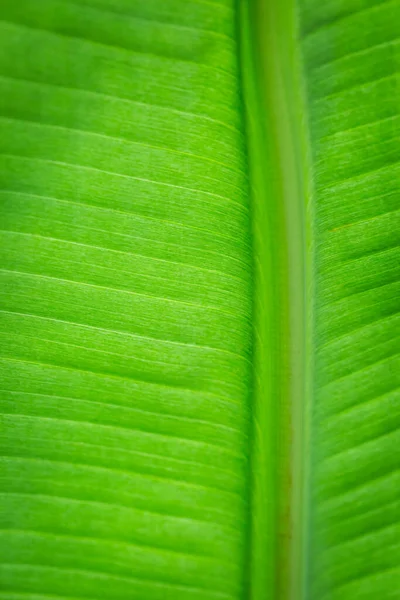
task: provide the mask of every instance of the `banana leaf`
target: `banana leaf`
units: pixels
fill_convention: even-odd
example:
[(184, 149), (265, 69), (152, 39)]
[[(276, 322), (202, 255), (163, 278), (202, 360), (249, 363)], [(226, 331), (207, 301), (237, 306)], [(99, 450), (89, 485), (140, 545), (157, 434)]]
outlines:
[(400, 367), (399, 360), (400, 204), (399, 114), (400, 86), (400, 0), (0, 0), (0, 600), (396, 600), (400, 589)]

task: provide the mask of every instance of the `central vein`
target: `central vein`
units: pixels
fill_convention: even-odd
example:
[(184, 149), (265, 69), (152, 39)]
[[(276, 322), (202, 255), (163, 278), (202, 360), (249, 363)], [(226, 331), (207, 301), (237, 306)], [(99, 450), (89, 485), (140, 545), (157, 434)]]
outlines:
[(306, 427), (308, 407), (307, 377), (308, 301), (308, 229), (307, 204), (309, 196), (306, 135), (303, 126), (302, 80), (297, 42), (294, 0), (284, 0), (280, 3), (263, 0), (242, 0), (240, 16), (242, 71), (246, 112), (250, 178), (251, 182), (254, 252), (254, 361), (253, 428), (251, 472), (251, 517), (249, 595), (253, 600), (271, 598), (296, 600), (302, 597), (304, 529), (305, 520), (303, 494), (307, 468), (305, 459)]

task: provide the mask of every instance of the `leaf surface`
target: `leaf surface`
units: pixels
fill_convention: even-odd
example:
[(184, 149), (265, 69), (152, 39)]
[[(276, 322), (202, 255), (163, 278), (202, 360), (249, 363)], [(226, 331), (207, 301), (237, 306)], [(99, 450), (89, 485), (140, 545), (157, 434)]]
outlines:
[(0, 456), (0, 599), (155, 600), (236, 600), (392, 600), (400, 590), (399, 287), (399, 0), (240, 0), (1, 0), (0, 5)]
[(312, 214), (314, 254), (313, 274), (313, 382), (310, 441), (309, 597), (319, 600), (397, 598), (400, 587), (399, 427), (400, 423), (399, 302), (400, 259), (398, 142), (399, 138), (399, 75), (400, 61), (398, 31), (400, 5), (397, 0), (385, 2), (328, 2), (324, 5), (308, 0), (300, 3), (300, 11), (314, 190)]
[(123, 1), (7, 0), (1, 3), (0, 49), (1, 157), (1, 294), (0, 299), (2, 447), (1, 581), (7, 597), (131, 598), (238, 598), (243, 594), (248, 502), (249, 406), (251, 343), (251, 266), (248, 189), (238, 68), (235, 14), (233, 2)]

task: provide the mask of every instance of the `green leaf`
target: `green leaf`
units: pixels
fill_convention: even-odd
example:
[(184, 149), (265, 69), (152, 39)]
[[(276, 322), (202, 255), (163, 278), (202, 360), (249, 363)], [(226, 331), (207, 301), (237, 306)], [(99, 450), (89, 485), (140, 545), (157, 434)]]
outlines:
[(251, 261), (247, 175), (238, 71), (235, 14), (232, 3), (136, 2), (2, 1), (1, 50), (1, 305), (2, 485), (4, 510), (1, 519), (2, 586), (8, 599), (28, 594), (116, 600), (131, 598), (234, 598), (243, 595), (245, 573), (243, 568), (247, 530), (251, 360)]
[(174, 599), (381, 600), (396, 598), (400, 584), (399, 424), (400, 416), (398, 345), (399, 269), (399, 0), (281, 0), (0, 0), (0, 278), (0, 486), (0, 600), (161, 600)]
[(397, 0), (386, 2), (327, 2), (325, 6), (313, 1), (303, 2), (300, 13), (307, 93), (307, 107), (313, 170), (313, 224), (314, 262), (312, 277), (314, 284), (313, 384), (310, 455), (311, 475), (310, 482), (309, 587), (310, 598), (344, 600), (397, 597), (400, 581), (399, 427), (400, 423), (399, 366), (399, 282), (400, 278), (399, 227), (399, 75), (400, 59), (398, 33), (400, 4)]

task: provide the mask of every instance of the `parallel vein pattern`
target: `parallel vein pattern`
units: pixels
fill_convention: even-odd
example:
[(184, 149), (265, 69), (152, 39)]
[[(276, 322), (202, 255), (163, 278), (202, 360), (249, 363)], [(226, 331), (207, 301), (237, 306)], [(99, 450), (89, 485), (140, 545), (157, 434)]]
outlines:
[(399, 146), (400, 50), (399, 35), (400, 3), (396, 0), (381, 1), (359, 0), (317, 2), (306, 0), (300, 2), (314, 180), (315, 291), (314, 396), (312, 414), (312, 444), (309, 596), (318, 600), (398, 599), (400, 587), (400, 399), (399, 322), (400, 264), (400, 179)]
[(248, 190), (237, 60), (235, 3), (231, 1), (129, 0), (2, 0), (0, 10), (0, 281), (0, 363), (1, 445), (0, 598), (161, 599), (242, 598), (244, 586), (248, 510), (249, 398), (251, 371), (251, 267)]

